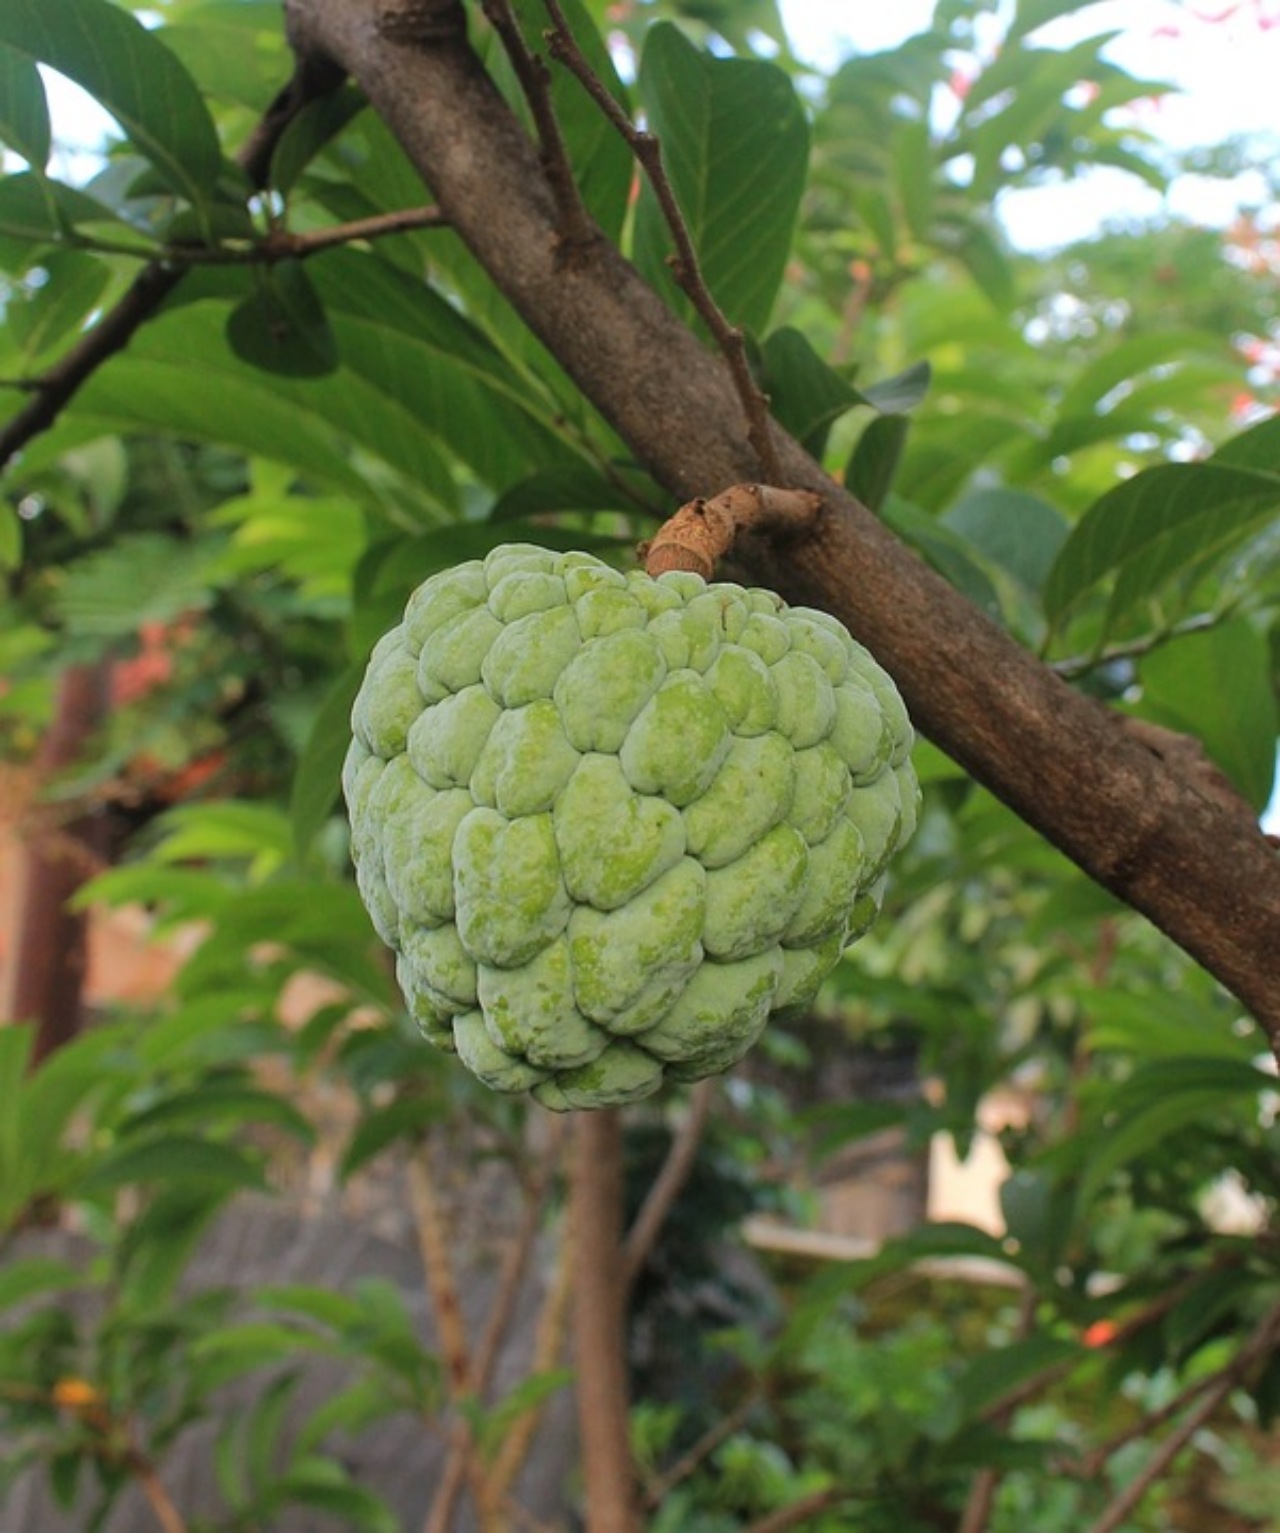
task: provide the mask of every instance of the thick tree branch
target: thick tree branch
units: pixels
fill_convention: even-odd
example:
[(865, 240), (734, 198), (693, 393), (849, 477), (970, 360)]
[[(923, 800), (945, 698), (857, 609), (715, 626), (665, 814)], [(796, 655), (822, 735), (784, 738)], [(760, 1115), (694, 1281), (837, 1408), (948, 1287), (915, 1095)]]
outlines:
[[(738, 550), (754, 577), (792, 601), (823, 607), (844, 620), (896, 678), (919, 726), (931, 739), (1108, 889), (1151, 918), (1252, 1009), (1280, 1049), (1280, 860), (1248, 817), (1213, 802), (994, 625), (893, 536), (869, 511), (830, 480), (797, 443), (778, 436), (785, 486), (817, 491), (826, 509), (803, 537), (754, 539)], [(740, 403), (722, 359), (709, 354), (604, 240), (569, 270), (557, 261), (556, 207), (536, 150), (468, 47), (453, 0), (421, 0), (393, 26), (385, 0), (287, 0), (293, 42), (302, 56), (337, 61), (358, 81), (428, 182), (445, 214), (512, 304), (661, 482), (682, 502), (754, 476), (754, 454), (742, 431)]]

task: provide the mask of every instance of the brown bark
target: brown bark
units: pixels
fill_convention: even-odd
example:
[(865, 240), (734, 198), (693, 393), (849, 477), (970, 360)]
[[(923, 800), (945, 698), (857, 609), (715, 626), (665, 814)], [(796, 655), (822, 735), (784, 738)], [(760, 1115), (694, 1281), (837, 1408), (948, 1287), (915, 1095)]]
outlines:
[[(739, 550), (754, 577), (790, 600), (823, 607), (843, 619), (895, 677), (922, 731), (1103, 885), (1149, 917), (1253, 1010), (1280, 1051), (1280, 861), (1249, 817), (1218, 805), (1020, 647), (917, 558), (780, 430), (776, 443), (788, 486), (816, 490), (827, 508), (804, 538), (755, 539)], [(295, 48), (339, 65), (356, 79), (426, 179), (443, 211), (515, 308), (661, 482), (681, 501), (712, 494), (758, 472), (723, 360), (708, 353), (603, 238), (568, 262), (560, 260), (555, 204), (536, 150), (465, 42), (463, 9), (452, 0), (288, 0), (286, 11)]]
[[(5, 1013), (11, 1019), (36, 1023), (33, 1063), (37, 1064), (79, 1032), (83, 1016), (83, 991), (87, 962), (87, 913), (69, 909), (70, 899), (100, 866), (107, 849), (109, 823), (105, 810), (89, 810), (64, 823), (45, 806), (36, 809), (24, 848), (21, 895), (14, 939), (14, 958)], [(106, 666), (75, 666), (63, 673), (54, 719), (42, 741), (35, 764), (38, 784), (43, 787), (74, 763), (105, 713), (108, 672)]]
[(624, 1287), (622, 1249), (623, 1174), (620, 1118), (616, 1108), (577, 1114), (571, 1192), (574, 1305), (574, 1337), (578, 1404), (588, 1533), (639, 1533), (635, 1479), (629, 1444)]

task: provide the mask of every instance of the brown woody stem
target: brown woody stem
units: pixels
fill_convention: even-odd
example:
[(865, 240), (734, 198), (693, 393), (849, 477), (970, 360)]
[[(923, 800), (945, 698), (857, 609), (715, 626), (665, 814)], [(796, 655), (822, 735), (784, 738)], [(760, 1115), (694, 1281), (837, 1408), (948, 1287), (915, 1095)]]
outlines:
[(822, 498), (814, 493), (751, 483), (736, 485), (710, 499), (698, 498), (683, 505), (641, 550), (647, 572), (654, 577), (671, 570), (688, 570), (711, 580), (717, 563), (730, 552), (739, 536), (751, 532), (774, 536), (799, 535), (813, 526), (822, 506)]

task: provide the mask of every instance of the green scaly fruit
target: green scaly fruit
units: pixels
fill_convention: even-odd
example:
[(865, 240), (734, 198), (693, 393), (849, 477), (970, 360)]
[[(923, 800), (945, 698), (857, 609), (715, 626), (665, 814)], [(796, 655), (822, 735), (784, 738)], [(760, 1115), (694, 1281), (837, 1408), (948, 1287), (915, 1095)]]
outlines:
[(821, 611), (787, 607), (775, 594), (684, 574), (620, 573), (592, 556), (514, 544), (429, 578), (409, 599), (402, 622), (377, 644), (353, 710), (353, 735), (343, 774), (359, 888), (379, 935), (397, 954), (397, 977), (421, 1031), (498, 1092), (525, 1092), (553, 1110), (603, 1107), (644, 1098), (667, 1080), (690, 1081), (725, 1070), (744, 1055), (773, 1013), (810, 1002), (846, 946), (876, 919), (888, 858), (913, 833), (920, 795), (909, 757), (914, 735), (895, 684), (835, 618)]

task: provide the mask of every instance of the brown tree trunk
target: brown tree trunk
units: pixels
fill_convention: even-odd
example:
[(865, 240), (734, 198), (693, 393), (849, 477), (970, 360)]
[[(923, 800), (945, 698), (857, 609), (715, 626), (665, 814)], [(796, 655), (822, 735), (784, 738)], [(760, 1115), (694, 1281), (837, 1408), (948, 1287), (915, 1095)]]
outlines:
[[(69, 901), (101, 864), (107, 850), (109, 823), (105, 809), (90, 809), (64, 821), (49, 805), (36, 803), (25, 842), (6, 1017), (36, 1024), (35, 1065), (77, 1034), (82, 1024), (88, 951), (88, 920), (86, 912), (70, 910)], [(37, 793), (45, 791), (52, 780), (78, 760), (86, 742), (105, 717), (110, 668), (104, 663), (69, 667), (61, 679), (54, 718), (41, 743), (35, 762)]]

